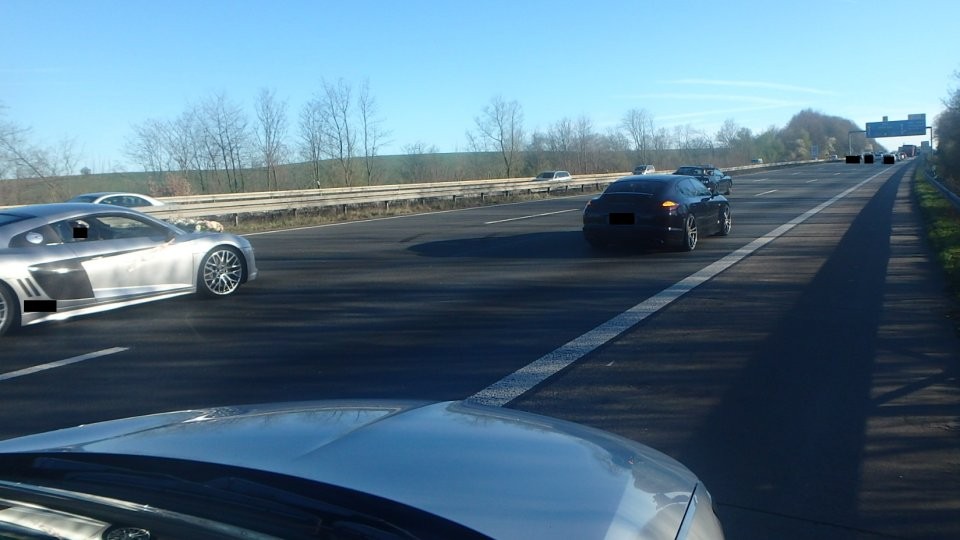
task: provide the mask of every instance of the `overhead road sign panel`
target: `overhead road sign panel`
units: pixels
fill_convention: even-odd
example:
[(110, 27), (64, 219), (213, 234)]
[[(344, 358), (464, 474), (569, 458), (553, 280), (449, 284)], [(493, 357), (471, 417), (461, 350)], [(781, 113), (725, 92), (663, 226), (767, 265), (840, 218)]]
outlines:
[(925, 135), (927, 130), (925, 114), (910, 115), (909, 120), (895, 121), (889, 121), (866, 123), (866, 137), (871, 138), (894, 137), (920, 135)]

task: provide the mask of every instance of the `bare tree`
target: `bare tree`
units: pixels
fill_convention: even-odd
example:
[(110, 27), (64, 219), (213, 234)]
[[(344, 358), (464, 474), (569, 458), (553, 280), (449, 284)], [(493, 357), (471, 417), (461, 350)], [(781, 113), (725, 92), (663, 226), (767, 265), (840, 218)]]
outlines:
[(575, 137), (573, 121), (566, 117), (564, 117), (551, 126), (548, 136), (548, 147), (551, 153), (555, 155), (559, 161), (558, 167), (563, 169), (570, 170), (575, 169), (575, 162), (574, 141)]
[(76, 149), (76, 138), (64, 137), (58, 142), (56, 146), (40, 153), (44, 156), (44, 161), (47, 166), (47, 171), (50, 176), (64, 176), (76, 174), (79, 168), (79, 155)]
[(674, 126), (674, 142), (676, 143), (681, 159), (691, 163), (704, 160), (712, 153), (713, 147), (712, 141), (700, 131), (695, 128), (690, 124)]
[(607, 133), (602, 135), (598, 136), (599, 151), (602, 157), (595, 172), (611, 172), (628, 170), (633, 167), (633, 152), (631, 146), (631, 142), (627, 135), (619, 128), (612, 126), (607, 128)]
[(650, 161), (648, 153), (648, 149), (651, 144), (651, 139), (654, 131), (652, 116), (644, 109), (630, 109), (625, 115), (621, 122), (621, 126), (627, 134), (632, 142), (639, 161), (643, 163)]
[(179, 171), (182, 178), (189, 179), (192, 170), (196, 177), (201, 192), (207, 192), (206, 177), (206, 171), (214, 168), (209, 159), (204, 159), (204, 133), (197, 107), (191, 106), (186, 110), (174, 121), (169, 124), (167, 135), (168, 153)]
[(132, 126), (133, 134), (126, 140), (124, 152), (127, 156), (142, 167), (144, 171), (162, 175), (168, 161), (168, 141), (169, 137), (167, 124), (163, 121), (155, 119), (149, 119)]
[(327, 144), (325, 153), (337, 161), (340, 166), (344, 186), (352, 186), (353, 160), (355, 156), (356, 134), (352, 125), (352, 87), (341, 78), (336, 84), (323, 81), (323, 93), (320, 98), (323, 115), (322, 125), (325, 132), (324, 140)]
[(556, 157), (551, 155), (549, 148), (549, 136), (539, 131), (534, 131), (530, 136), (525, 152), (525, 167), (527, 171), (532, 174), (537, 174), (537, 171), (541, 171), (546, 170), (552, 167), (552, 163), (556, 160)]
[(592, 168), (590, 163), (591, 159), (590, 154), (594, 152), (596, 147), (596, 135), (593, 129), (592, 121), (587, 116), (580, 116), (574, 125), (574, 138), (573, 142), (577, 157), (577, 173), (583, 174), (589, 172)]
[(390, 134), (382, 129), (382, 119), (377, 116), (378, 112), (376, 103), (369, 90), (369, 82), (365, 81), (359, 91), (357, 103), (360, 122), (364, 162), (364, 169), (367, 185), (373, 184), (374, 175), (374, 157), (378, 155), (379, 149), (384, 142), (384, 138)]
[[(21, 178), (21, 169), (26, 168), (30, 170), (32, 176), (43, 177), (42, 173), (33, 165), (28, 156), (26, 138), (29, 130), (12, 121), (0, 119), (0, 178), (14, 177)], [(0, 103), (0, 112), (7, 108)]]
[(300, 139), (299, 150), (301, 158), (310, 164), (311, 176), (316, 186), (321, 188), (322, 170), (322, 162), (324, 158), (325, 139), (323, 107), (321, 101), (316, 98), (307, 102), (301, 111), (299, 122), (299, 131)]
[(202, 107), (202, 125), (208, 148), (222, 167), (230, 190), (236, 192), (245, 190), (245, 183), (244, 168), (248, 142), (248, 132), (247, 121), (240, 106), (229, 101), (224, 94), (218, 94), (205, 101)]
[[(655, 159), (658, 161), (663, 162), (666, 158), (667, 151), (673, 146), (672, 138), (669, 130), (665, 127), (661, 127), (654, 132), (652, 136), (652, 148), (654, 153), (656, 154)], [(661, 168), (659, 164), (657, 168)]]
[(497, 96), (492, 99), (490, 104), (483, 109), (483, 113), (474, 119), (480, 135), (472, 139), (476, 144), (491, 148), (501, 154), (505, 170), (505, 177), (511, 177), (517, 164), (524, 147), (523, 111), (521, 107), (517, 101), (506, 102), (501, 96)]
[(266, 89), (261, 89), (254, 104), (259, 124), (256, 137), (258, 151), (263, 160), (267, 175), (267, 188), (272, 184), (275, 190), (279, 190), (279, 185), (277, 169), (279, 164), (285, 159), (286, 151), (285, 137), (287, 128), (286, 101), (278, 101), (273, 91)]
[(720, 147), (727, 148), (731, 148), (736, 140), (740, 128), (733, 119), (726, 119), (715, 136), (715, 140)]

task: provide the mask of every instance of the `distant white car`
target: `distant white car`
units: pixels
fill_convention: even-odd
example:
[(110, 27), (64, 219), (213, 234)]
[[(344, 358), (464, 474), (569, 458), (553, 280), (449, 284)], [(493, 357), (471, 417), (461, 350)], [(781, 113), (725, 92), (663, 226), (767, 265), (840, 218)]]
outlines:
[(568, 180), (571, 178), (571, 174), (567, 171), (543, 171), (539, 175), (533, 179), (539, 181), (552, 180)]
[(122, 192), (96, 192), (78, 195), (68, 200), (67, 202), (76, 202), (102, 204), (107, 204), (131, 208), (151, 206), (164, 206), (164, 203), (156, 199), (142, 194)]
[(635, 175), (639, 175), (652, 174), (656, 172), (655, 167), (651, 165), (639, 165), (634, 168), (633, 173)]

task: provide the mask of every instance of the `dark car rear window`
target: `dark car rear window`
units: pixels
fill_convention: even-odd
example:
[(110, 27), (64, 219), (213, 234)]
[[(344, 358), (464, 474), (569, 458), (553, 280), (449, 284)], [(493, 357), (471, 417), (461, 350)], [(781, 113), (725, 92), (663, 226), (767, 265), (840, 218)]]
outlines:
[(656, 195), (662, 192), (667, 184), (666, 182), (648, 181), (630, 181), (628, 182), (616, 182), (607, 187), (606, 193), (631, 193), (651, 195)]
[(700, 176), (705, 174), (704, 169), (695, 167), (682, 167), (677, 170), (674, 174), (679, 175), (687, 175)]

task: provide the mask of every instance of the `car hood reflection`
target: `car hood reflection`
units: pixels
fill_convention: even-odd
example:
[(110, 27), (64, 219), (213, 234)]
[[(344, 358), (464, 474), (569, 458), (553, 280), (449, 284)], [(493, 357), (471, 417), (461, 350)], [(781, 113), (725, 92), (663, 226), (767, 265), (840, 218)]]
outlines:
[(52, 451), (142, 455), (202, 461), (266, 470), (331, 483), (400, 501), (453, 520), (496, 538), (543, 538), (560, 536), (573, 538), (674, 537), (698, 479), (683, 465), (652, 449), (608, 433), (546, 417), (458, 402), (433, 403), (364, 401), (360, 402), (319, 402), (221, 408), (160, 414), (88, 425), (0, 442), (0, 452)]

